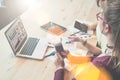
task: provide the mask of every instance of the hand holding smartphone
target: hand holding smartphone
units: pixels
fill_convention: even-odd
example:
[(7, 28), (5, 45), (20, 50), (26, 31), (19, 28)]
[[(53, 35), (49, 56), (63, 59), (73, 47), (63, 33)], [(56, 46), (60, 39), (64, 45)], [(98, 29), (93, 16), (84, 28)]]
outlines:
[(88, 27), (89, 26), (85, 26), (87, 25), (81, 23), (77, 21), (75, 21), (74, 27), (78, 29), (83, 32), (87, 33)]
[(57, 43), (55, 46), (55, 48), (56, 52), (61, 53), (59, 52), (64, 52), (64, 49), (62, 43)]
[(66, 56), (62, 55), (62, 52), (64, 52), (64, 49), (62, 43), (57, 43), (55, 46), (55, 48), (56, 52), (60, 54), (63, 58)]

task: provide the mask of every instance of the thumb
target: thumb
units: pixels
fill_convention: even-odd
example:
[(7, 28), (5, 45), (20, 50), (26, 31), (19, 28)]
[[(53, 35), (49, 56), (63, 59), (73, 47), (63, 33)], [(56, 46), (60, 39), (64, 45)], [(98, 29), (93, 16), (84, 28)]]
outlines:
[(63, 59), (61, 55), (59, 54), (61, 53), (57, 53), (57, 57), (60, 61), (61, 60)]

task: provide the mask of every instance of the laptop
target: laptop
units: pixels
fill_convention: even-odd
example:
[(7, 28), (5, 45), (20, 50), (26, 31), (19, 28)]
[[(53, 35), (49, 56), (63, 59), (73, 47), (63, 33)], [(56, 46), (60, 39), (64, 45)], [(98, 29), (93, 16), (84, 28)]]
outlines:
[(15, 55), (17, 56), (29, 58), (42, 60), (44, 57), (44, 55), (48, 46), (48, 42), (47, 42), (46, 38), (41, 37), (40, 39), (32, 37), (27, 37), (27, 33), (22, 22), (20, 18), (19, 19), (17, 18), (13, 23), (5, 32), (5, 36), (6, 36), (9, 43)]

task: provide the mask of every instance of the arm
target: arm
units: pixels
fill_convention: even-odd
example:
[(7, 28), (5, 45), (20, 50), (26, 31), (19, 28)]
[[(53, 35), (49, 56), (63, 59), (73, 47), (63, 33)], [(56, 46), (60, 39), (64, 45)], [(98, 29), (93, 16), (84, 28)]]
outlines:
[(103, 51), (99, 48), (95, 46), (90, 43), (89, 43), (86, 41), (83, 42), (84, 45), (88, 50), (89, 51), (95, 55), (100, 55), (102, 52)]
[(55, 73), (54, 80), (64, 80), (64, 69), (60, 68), (62, 69), (58, 69)]
[(84, 25), (88, 26), (88, 30), (95, 30), (97, 26), (98, 22), (95, 22), (91, 24), (89, 22), (85, 22), (82, 24), (86, 24)]
[(79, 42), (83, 44), (88, 50), (89, 51), (93, 53), (94, 55), (98, 55), (102, 53), (101, 49), (89, 43), (85, 40), (84, 40), (80, 37), (75, 36), (71, 36), (68, 38), (72, 41), (70, 42)]
[[(102, 53), (101, 49), (87, 42), (86, 45), (84, 45), (89, 51), (96, 55), (98, 55)], [(94, 23), (90, 25), (89, 24), (85, 24), (87, 25), (89, 30), (96, 30), (96, 29), (98, 22), (94, 22)], [(84, 41), (83, 42), (84, 44)]]
[(59, 55), (61, 54), (57, 53), (57, 58), (55, 62), (55, 64), (57, 68), (57, 69), (54, 76), (54, 80), (64, 80), (64, 59)]

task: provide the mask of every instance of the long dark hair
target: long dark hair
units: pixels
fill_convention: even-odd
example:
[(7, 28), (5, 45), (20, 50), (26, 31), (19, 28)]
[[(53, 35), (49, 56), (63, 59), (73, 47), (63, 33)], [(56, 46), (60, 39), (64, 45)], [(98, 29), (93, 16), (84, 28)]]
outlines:
[(106, 21), (111, 28), (112, 32), (112, 41), (114, 45), (113, 53), (113, 57), (112, 55), (108, 63), (111, 62), (111, 59), (114, 63), (113, 68), (117, 70), (115, 71), (120, 71), (120, 0), (96, 0), (97, 2), (97, 6), (102, 8), (104, 12), (104, 16), (106, 20)]
[[(112, 39), (113, 44), (114, 43), (113, 55), (114, 55), (113, 57), (111, 57), (111, 61), (112, 59), (114, 60), (114, 67), (120, 71), (120, 0), (96, 0), (97, 1), (97, 5), (98, 7), (102, 7), (102, 8), (104, 12), (104, 16), (108, 24), (111, 28), (112, 32), (112, 37), (113, 35)], [(118, 58), (115, 60), (112, 58), (114, 58), (114, 56), (116, 57)], [(106, 1), (107, 3), (104, 2)]]
[(107, 3), (107, 4), (103, 11), (104, 11), (104, 16), (107, 23), (111, 28), (112, 34), (112, 41), (114, 44), (113, 54), (114, 53), (113, 55), (118, 58), (117, 59), (117, 61), (116, 59), (114, 63), (116, 64), (114, 65), (116, 69), (117, 68), (120, 72), (120, 0), (109, 0)]

